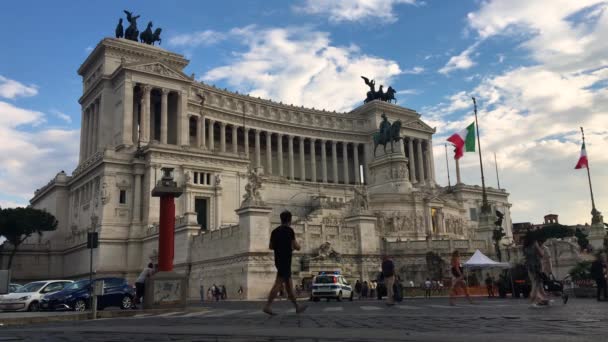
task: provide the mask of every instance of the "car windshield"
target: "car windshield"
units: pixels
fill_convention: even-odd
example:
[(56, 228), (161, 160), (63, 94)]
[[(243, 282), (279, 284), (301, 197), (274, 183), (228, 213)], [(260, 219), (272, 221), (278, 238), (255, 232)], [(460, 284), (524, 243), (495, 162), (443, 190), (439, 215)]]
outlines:
[(82, 280), (73, 283), (66, 287), (67, 290), (77, 290), (85, 288), (89, 283), (89, 280)]
[(318, 276), (315, 281), (315, 283), (320, 284), (333, 284), (334, 282), (334, 277), (332, 276)]
[(23, 293), (36, 292), (40, 290), (46, 283), (47, 282), (33, 282), (27, 284), (20, 288), (15, 291), (15, 293)]

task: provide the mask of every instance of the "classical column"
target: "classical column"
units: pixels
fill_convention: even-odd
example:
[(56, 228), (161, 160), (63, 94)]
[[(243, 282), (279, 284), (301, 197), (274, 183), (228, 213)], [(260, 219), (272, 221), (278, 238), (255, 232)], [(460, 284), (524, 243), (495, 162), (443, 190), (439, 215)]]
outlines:
[(310, 150), (311, 170), (311, 181), (313, 182), (317, 182), (317, 177), (316, 158), (316, 149), (315, 151), (316, 143), (316, 139), (312, 138), (310, 140)]
[(331, 141), (332, 149), (332, 167), (333, 179), (333, 183), (337, 184), (339, 183), (338, 170), (337, 146), (337, 143), (334, 139), (334, 141)]
[(261, 162), (260, 143), (260, 131), (259, 129), (255, 129), (254, 135), (255, 139), (255, 162), (256, 168), (262, 167), (261, 166)]
[(132, 222), (137, 223), (141, 222), (142, 197), (142, 178), (145, 172), (145, 166), (141, 160), (134, 165), (134, 182), (133, 205), (133, 209)]
[[(168, 138), (167, 140), (168, 128), (168, 99), (169, 89), (162, 88), (161, 93), (161, 109), (160, 132), (160, 140), (162, 144), (167, 144)], [(197, 137), (200, 137), (200, 124), (199, 125), (199, 129), (197, 129)], [(200, 117), (198, 121), (200, 122)]]
[(88, 147), (87, 151), (88, 157), (92, 155), (93, 146), (94, 126), (94, 111), (95, 111), (94, 107), (94, 103), (90, 105), (89, 113), (89, 117), (88, 122), (89, 120), (88, 133)]
[(201, 141), (199, 146), (204, 149), (208, 148), (207, 147), (207, 136), (206, 131), (207, 133), (206, 119), (204, 115), (201, 115), (200, 119), (200, 121)]
[(426, 178), (430, 185), (431, 183), (432, 185), (432, 174), (431, 167), (432, 169), (431, 162), (431, 148), (430, 144), (428, 140), (425, 140), (425, 146), (426, 148), (424, 153), (425, 161), (425, 165), (427, 173), (426, 172), (427, 177), (428, 178)]
[(249, 128), (245, 128), (244, 131), (244, 142), (245, 154), (246, 158), (249, 158), (249, 133), (250, 129)]
[(283, 176), (284, 175), (283, 170), (283, 146), (282, 144), (283, 134), (279, 133), (277, 135), (277, 147), (278, 153), (277, 155), (279, 172), (279, 176)]
[(294, 180), (294, 159), (293, 144), (294, 136), (290, 135), (288, 137), (288, 148), (289, 168), (289, 178), (290, 180)]
[(462, 184), (461, 179), (460, 169), (459, 164), (459, 159), (455, 159), (456, 168), (457, 184)]
[(142, 143), (150, 141), (150, 102), (151, 88), (148, 84), (143, 87), (143, 95), (142, 99), (143, 105), (143, 110), (142, 117), (140, 120), (140, 135), (141, 135), (140, 139)]
[(413, 144), (413, 138), (409, 137), (408, 140), (408, 161), (409, 167), (410, 179), (412, 183), (416, 183), (417, 182), (415, 169), (415, 162)]
[(343, 150), (342, 148), (343, 156), (343, 166), (344, 180), (344, 184), (349, 184), (349, 174), (348, 167), (349, 169), (348, 154), (348, 146), (346, 142), (342, 142)]
[(326, 140), (322, 139), (321, 140), (321, 151), (322, 171), (322, 178), (324, 183), (328, 182), (327, 166), (326, 149)]
[(236, 125), (232, 125), (232, 149), (234, 154), (238, 154), (238, 128)]
[[(82, 162), (84, 161), (86, 154), (86, 117), (86, 109), (82, 109), (81, 114), (81, 121), (80, 140), (79, 161)], [(123, 144), (125, 143), (123, 140)]]
[(301, 182), (306, 180), (305, 169), (305, 158), (304, 151), (305, 153), (304, 146), (305, 138), (301, 136), (299, 138), (299, 149), (300, 169), (300, 178)]
[(360, 170), (359, 157), (358, 148), (359, 144), (357, 143), (353, 143), (353, 147), (354, 165), (355, 181), (356, 185), (361, 183)]
[(266, 131), (266, 165), (265, 174), (271, 175), (272, 173), (272, 145), (271, 143), (272, 135), (270, 132)]
[(123, 87), (124, 87), (123, 102), (123, 115), (122, 119), (123, 123), (122, 136), (122, 144), (127, 145), (132, 145), (134, 140), (133, 133), (133, 128), (135, 124), (133, 121), (133, 83), (129, 80), (125, 80)]
[(209, 141), (208, 146), (209, 146), (209, 150), (213, 151), (214, 149), (214, 127), (215, 121), (211, 119), (209, 121), (209, 131), (208, 136)]
[(429, 148), (430, 168), (430, 177), (432, 181), (432, 182), (434, 185), (436, 180), (435, 176), (434, 157), (434, 152), (433, 148), (432, 139), (430, 139), (429, 141), (428, 139)]
[(200, 148), (203, 143), (203, 139), (204, 127), (203, 123), (204, 119), (202, 116), (197, 116), (197, 123), (196, 140), (195, 147)]
[(188, 94), (183, 91), (178, 93), (179, 97), (178, 101), (177, 120), (177, 142), (178, 146), (189, 145), (189, 125), (187, 113), (188, 111)]
[(415, 139), (416, 145), (417, 157), (418, 175), (418, 179), (419, 183), (424, 183), (425, 180), (424, 175), (424, 165), (422, 149), (422, 143), (420, 139)]
[(93, 137), (92, 154), (95, 154), (97, 151), (99, 143), (99, 112), (100, 104), (99, 99), (98, 99), (94, 101), (93, 122)]
[(226, 123), (224, 122), (220, 122), (220, 151), (222, 152), (226, 152)]

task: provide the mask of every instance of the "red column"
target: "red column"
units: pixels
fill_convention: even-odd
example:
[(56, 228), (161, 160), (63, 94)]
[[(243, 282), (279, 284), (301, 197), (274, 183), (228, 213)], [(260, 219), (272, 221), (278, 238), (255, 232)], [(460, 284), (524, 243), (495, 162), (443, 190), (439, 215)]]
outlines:
[(160, 199), (159, 238), (159, 242), (158, 261), (159, 271), (173, 271), (174, 247), (175, 212), (174, 195), (162, 195)]

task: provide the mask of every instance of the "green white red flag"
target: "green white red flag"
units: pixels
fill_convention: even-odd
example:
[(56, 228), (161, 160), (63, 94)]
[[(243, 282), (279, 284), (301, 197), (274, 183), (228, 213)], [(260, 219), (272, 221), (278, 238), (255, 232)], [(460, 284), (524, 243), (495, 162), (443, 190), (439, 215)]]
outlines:
[(575, 167), (575, 169), (588, 168), (588, 162), (586, 150), (585, 145), (585, 143), (583, 142), (579, 159)]
[(475, 123), (473, 122), (466, 128), (459, 132), (453, 134), (446, 140), (453, 144), (455, 148), (455, 154), (454, 159), (460, 159), (464, 154), (464, 152), (475, 152)]

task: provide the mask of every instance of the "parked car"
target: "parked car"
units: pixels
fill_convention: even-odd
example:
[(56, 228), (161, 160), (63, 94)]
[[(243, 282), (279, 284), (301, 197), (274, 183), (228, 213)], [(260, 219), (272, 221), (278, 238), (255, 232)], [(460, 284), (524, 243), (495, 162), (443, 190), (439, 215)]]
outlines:
[(46, 295), (60, 291), (73, 282), (70, 280), (52, 280), (50, 281), (38, 281), (29, 283), (21, 287), (14, 292), (4, 295), (0, 297), (0, 310), (7, 311), (38, 311), (41, 298)]
[(352, 287), (345, 277), (344, 277), (337, 272), (331, 273), (319, 272), (319, 275), (315, 276), (313, 280), (311, 296), (311, 301), (318, 301), (322, 298), (324, 298), (328, 301), (332, 298), (341, 301), (345, 298), (347, 298), (351, 301), (353, 300), (354, 294)]
[[(57, 310), (65, 310), (84, 311), (90, 308), (90, 302), (91, 284), (88, 279), (75, 282), (61, 291), (44, 297), (41, 301), (41, 309), (50, 311)], [(93, 282), (103, 281), (104, 285), (104, 295), (98, 296), (97, 309), (101, 310), (107, 307), (115, 306), (124, 309), (132, 308), (135, 295), (133, 287), (129, 285), (124, 278), (110, 277), (94, 279)]]
[(8, 293), (12, 293), (17, 291), (18, 289), (22, 287), (22, 285), (14, 283), (10, 283), (12, 284), (9, 284)]

